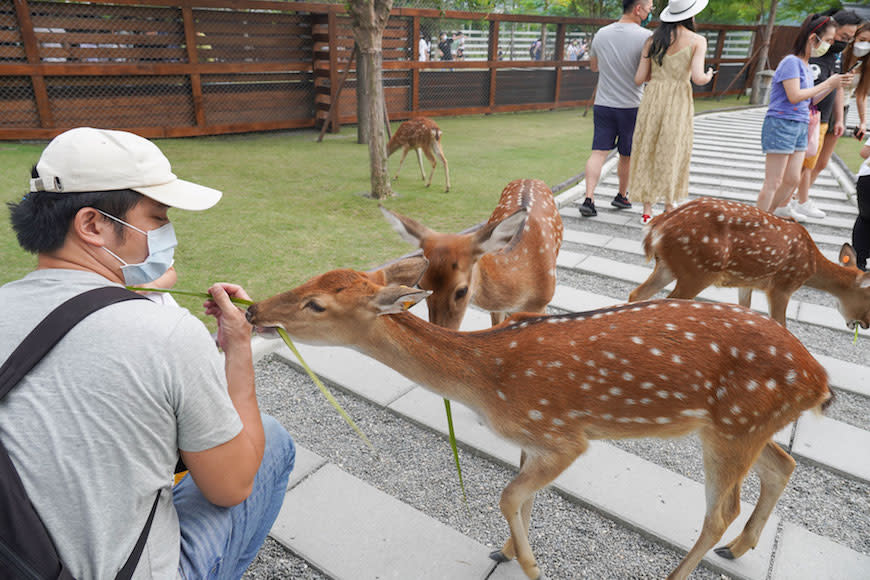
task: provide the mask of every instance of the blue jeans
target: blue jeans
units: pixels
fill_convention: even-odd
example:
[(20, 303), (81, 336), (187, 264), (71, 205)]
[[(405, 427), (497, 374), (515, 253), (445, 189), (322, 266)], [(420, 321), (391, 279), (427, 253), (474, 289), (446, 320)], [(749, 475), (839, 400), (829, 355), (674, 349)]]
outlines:
[(214, 505), (205, 498), (188, 475), (173, 490), (173, 499), (178, 515), (181, 534), (181, 555), (178, 572), (185, 579), (239, 579), (257, 554), (281, 508), (286, 492), (289, 475), (295, 463), (295, 445), (289, 434), (277, 420), (264, 414), (262, 420), (265, 436), (265, 449), (261, 465), (256, 475), (252, 492), (244, 502), (229, 508)]

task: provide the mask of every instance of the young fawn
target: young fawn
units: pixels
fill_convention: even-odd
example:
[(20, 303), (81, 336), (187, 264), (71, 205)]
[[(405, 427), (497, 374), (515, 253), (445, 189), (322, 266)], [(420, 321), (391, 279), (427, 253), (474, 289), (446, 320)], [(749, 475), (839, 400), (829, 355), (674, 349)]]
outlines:
[(430, 322), (458, 331), (469, 303), (491, 312), (493, 324), (499, 323), (511, 312), (544, 312), (556, 289), (556, 261), (563, 235), (562, 222), (551, 191), (543, 181), (532, 179), (523, 179), (510, 182), (501, 193), (498, 204), (486, 224), (474, 232), (462, 234), (445, 234), (432, 230), (412, 219), (381, 207), (383, 214), (403, 239), (420, 247), (430, 264), (420, 282), (420, 287), (433, 292), (427, 299)]
[[(550, 483), (587, 449), (589, 440), (646, 437), (675, 437), (697, 432), (703, 446), (707, 505), (700, 537), (669, 578), (685, 579), (720, 538), (739, 511), (740, 484), (751, 467), (761, 478), (760, 498), (740, 536), (716, 551), (721, 557), (736, 558), (754, 547), (796, 464), (771, 438), (806, 409), (819, 408), (831, 398), (824, 369), (791, 333), (765, 316), (739, 306), (679, 300), (651, 301), (568, 315), (516, 315), (494, 328), (476, 332), (460, 332), (438, 327), (405, 311), (429, 293), (400, 284), (416, 284), (427, 264), (417, 256), (372, 274), (340, 269), (315, 277), (297, 288), (251, 305), (246, 316), (255, 327), (283, 327), (294, 339), (315, 344), (350, 346), (376, 359), (436, 393), (462, 403), (479, 413), (493, 431), (520, 446), (527, 457), (515, 479), (503, 491), (499, 506), (510, 527), (510, 537), (494, 558), (517, 558), (528, 578), (541, 577), (528, 540), (532, 494)], [(621, 345), (617, 351), (607, 349), (615, 340)]]
[(422, 156), (425, 154), (432, 167), (425, 187), (430, 187), (437, 161), (436, 154), (440, 159), (444, 167), (446, 183), (445, 192), (450, 192), (450, 182), (448, 164), (441, 145), (441, 138), (442, 132), (435, 122), (425, 117), (419, 117), (403, 122), (390, 139), (387, 146), (388, 157), (402, 147), (402, 154), (394, 180), (398, 180), (399, 173), (408, 151), (412, 149), (416, 150), (422, 178), (426, 180)]
[(786, 325), (786, 310), (791, 294), (804, 285), (822, 290), (835, 296), (839, 302), (839, 310), (851, 330), (857, 324), (866, 329), (870, 324), (870, 273), (864, 273), (855, 266), (856, 255), (849, 244), (843, 244), (840, 253), (840, 264), (832, 262), (823, 256), (804, 227), (796, 222), (783, 219), (748, 204), (700, 197), (655, 218), (650, 222), (643, 246), (648, 259), (655, 258), (655, 267), (650, 277), (630, 294), (629, 302), (648, 299), (675, 279), (677, 284), (668, 297), (691, 299), (710, 285), (738, 288), (739, 304), (750, 307), (752, 288), (767, 293), (770, 315), (782, 325)]

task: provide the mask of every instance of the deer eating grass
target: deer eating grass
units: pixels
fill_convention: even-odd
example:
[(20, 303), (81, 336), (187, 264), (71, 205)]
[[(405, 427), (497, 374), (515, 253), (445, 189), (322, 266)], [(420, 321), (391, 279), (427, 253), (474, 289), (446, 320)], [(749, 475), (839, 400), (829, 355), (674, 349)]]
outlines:
[[(433, 175), (437, 164), (436, 157), (440, 158), (444, 168), (446, 181), (445, 192), (450, 192), (450, 181), (448, 164), (441, 145), (441, 138), (442, 132), (436, 123), (430, 119), (423, 117), (418, 117), (402, 123), (390, 139), (387, 146), (388, 157), (402, 147), (402, 154), (397, 171), (393, 179), (398, 180), (400, 170), (409, 150), (415, 149), (417, 156), (422, 178), (426, 183), (426, 188), (431, 185)], [(426, 179), (422, 156), (425, 155), (431, 164), (431, 169), (428, 180)]]
[(858, 325), (866, 329), (870, 324), (870, 274), (857, 269), (855, 252), (848, 243), (840, 249), (839, 264), (826, 259), (803, 226), (746, 204), (700, 197), (650, 221), (643, 245), (648, 260), (655, 257), (655, 267), (650, 277), (630, 294), (629, 302), (648, 299), (675, 279), (677, 283), (668, 298), (692, 299), (708, 286), (737, 287), (739, 304), (750, 307), (752, 288), (766, 292), (771, 317), (785, 327), (787, 306), (792, 294), (804, 285), (830, 293), (839, 300), (838, 308), (851, 331)]
[(493, 325), (503, 321), (509, 312), (544, 312), (554, 294), (556, 285), (556, 262), (563, 235), (562, 221), (550, 189), (542, 180), (522, 179), (510, 182), (501, 193), (498, 204), (485, 225), (475, 231), (465, 234), (445, 234), (430, 229), (416, 221), (381, 207), (383, 214), (403, 239), (421, 248), (430, 265), (420, 281), (420, 287), (433, 292), (427, 299), (430, 322), (458, 331), (468, 305), (473, 304), (491, 313)]
[[(257, 327), (282, 327), (295, 339), (307, 343), (351, 347), (378, 360), (435, 393), (460, 402), (480, 414), (494, 432), (521, 447), (527, 459), (502, 494), (499, 505), (510, 529), (510, 537), (494, 558), (516, 558), (531, 580), (541, 576), (528, 540), (531, 501), (535, 492), (549, 484), (588, 448), (589, 440), (646, 437), (675, 437), (697, 432), (703, 447), (707, 505), (700, 537), (669, 578), (686, 579), (739, 513), (741, 484), (750, 467), (761, 477), (760, 497), (741, 534), (715, 552), (724, 558), (737, 558), (754, 547), (795, 466), (795, 461), (770, 439), (804, 410), (822, 407), (831, 397), (825, 370), (790, 332), (767, 317), (739, 306), (680, 300), (660, 300), (618, 306), (590, 312), (550, 316), (520, 314), (491, 329), (464, 333), (439, 327), (404, 311), (428, 295), (428, 291), (408, 287), (418, 282), (427, 264), (424, 258), (409, 258), (372, 275), (345, 269), (325, 273), (292, 290), (250, 305), (246, 317)], [(619, 350), (607, 347), (618, 342)]]

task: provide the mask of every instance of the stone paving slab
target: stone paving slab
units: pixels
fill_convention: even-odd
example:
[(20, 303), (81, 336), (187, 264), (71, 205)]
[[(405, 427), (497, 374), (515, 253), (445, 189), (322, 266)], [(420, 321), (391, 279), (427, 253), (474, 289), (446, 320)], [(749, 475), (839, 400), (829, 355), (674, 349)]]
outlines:
[(326, 464), (327, 462), (324, 458), (312, 451), (297, 444), (296, 447), (296, 454), (294, 467), (290, 475), (288, 482), (288, 491), (294, 487), (310, 475)]
[(782, 534), (772, 570), (771, 580), (828, 580), (865, 579), (870, 578), (870, 557), (848, 549), (798, 526), (785, 522), (783, 526)]
[(825, 367), (828, 373), (829, 382), (832, 386), (865, 396), (870, 398), (870, 368), (838, 359), (829, 356), (818, 354), (812, 355)]
[(811, 412), (806, 412), (799, 419), (793, 446), (793, 453), (848, 477), (864, 481), (870, 481), (870, 432), (823, 416), (817, 416)]
[(299, 484), (288, 493), (271, 533), (275, 539), (328, 575), (334, 578), (360, 580), (405, 579), (440, 580), (447, 578), (486, 579), (496, 565), (488, 556), (490, 549), (343, 471), (333, 464), (326, 464)]
[[(757, 199), (757, 195), (761, 185), (761, 181), (739, 188), (724, 187), (716, 183), (710, 184), (700, 183), (704, 180), (696, 180), (690, 176), (689, 197), (718, 197), (746, 202), (754, 205)], [(841, 206), (852, 208), (852, 213), (857, 214), (856, 206), (845, 198), (841, 191), (819, 188), (814, 185), (810, 190), (810, 196), (814, 201), (823, 199), (841, 202)], [(605, 177), (600, 183), (596, 191), (596, 198), (610, 195), (611, 191), (615, 192), (618, 188), (618, 180), (614, 177)]]

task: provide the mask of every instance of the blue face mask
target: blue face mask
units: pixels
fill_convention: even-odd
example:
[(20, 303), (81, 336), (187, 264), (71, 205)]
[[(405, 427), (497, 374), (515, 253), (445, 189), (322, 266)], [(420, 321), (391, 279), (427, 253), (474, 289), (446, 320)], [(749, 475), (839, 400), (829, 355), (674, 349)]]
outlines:
[(164, 274), (173, 264), (174, 249), (177, 245), (177, 241), (172, 223), (168, 223), (156, 229), (146, 232), (107, 213), (97, 210), (102, 214), (111, 219), (147, 236), (149, 254), (143, 262), (136, 264), (130, 264), (126, 262), (116, 254), (107, 248), (103, 248), (122, 264), (122, 272), (126, 286), (135, 286), (152, 282)]
[(640, 26), (645, 27), (651, 22), (653, 16), (652, 15), (652, 10), (650, 10), (650, 11), (646, 17), (640, 22)]

